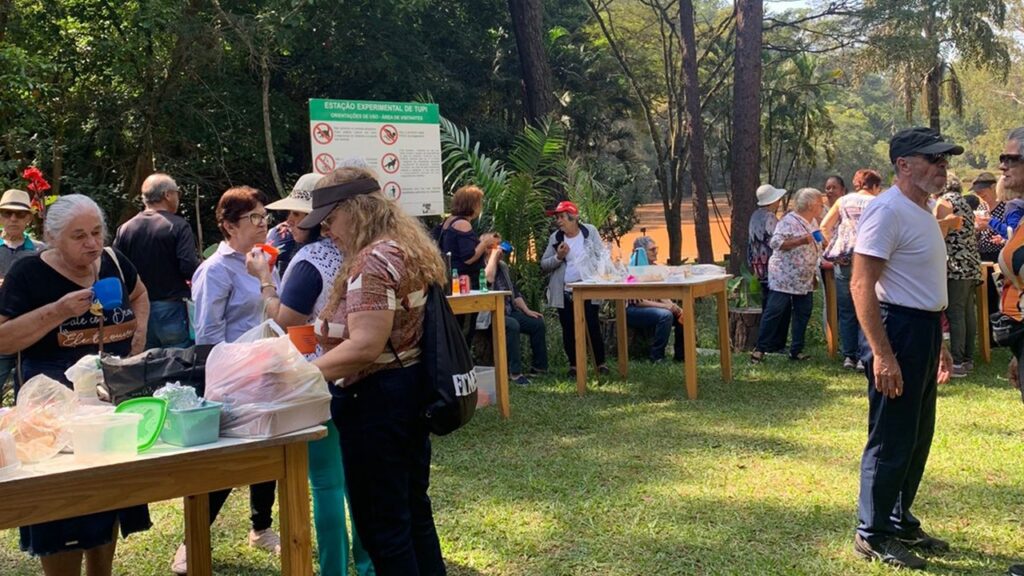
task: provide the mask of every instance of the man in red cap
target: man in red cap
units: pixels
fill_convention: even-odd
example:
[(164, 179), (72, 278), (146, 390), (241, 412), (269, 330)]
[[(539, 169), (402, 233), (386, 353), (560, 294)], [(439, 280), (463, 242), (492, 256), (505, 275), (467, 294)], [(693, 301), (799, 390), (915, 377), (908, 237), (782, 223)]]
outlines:
[[(571, 283), (583, 280), (582, 270), (595, 264), (601, 253), (601, 241), (597, 229), (592, 225), (579, 222), (579, 208), (571, 201), (562, 201), (553, 210), (546, 212), (550, 216), (554, 216), (559, 229), (551, 235), (541, 262), (541, 269), (550, 275), (546, 296), (547, 305), (557, 309), (563, 337), (563, 344), (569, 363), (569, 378), (576, 378), (575, 339)], [(605, 351), (600, 329), (597, 303), (591, 301), (584, 306), (587, 326), (599, 374), (607, 374), (609, 370), (605, 364)]]

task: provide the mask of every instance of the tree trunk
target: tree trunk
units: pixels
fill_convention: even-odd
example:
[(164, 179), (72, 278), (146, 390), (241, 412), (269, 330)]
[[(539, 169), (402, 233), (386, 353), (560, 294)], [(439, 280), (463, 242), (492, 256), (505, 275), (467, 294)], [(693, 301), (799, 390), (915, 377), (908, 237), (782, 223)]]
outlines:
[(52, 154), (51, 187), (50, 194), (56, 196), (61, 195), (61, 183), (63, 172), (63, 157), (64, 135), (65, 130), (63, 121), (60, 121), (54, 137)]
[(700, 87), (697, 66), (697, 60), (692, 0), (680, 0), (680, 27), (683, 76), (683, 88), (686, 111), (686, 130), (693, 195), (692, 200), (698, 259), (699, 263), (712, 263), (714, 259), (708, 210), (708, 199), (710, 188), (707, 175), (704, 128), (701, 111)]
[(677, 202), (666, 201), (664, 204), (664, 214), (669, 240), (669, 264), (678, 264), (681, 259), (681, 213), (680, 204)]
[(760, 165), (760, 101), (763, 4), (761, 0), (737, 0), (734, 98), (733, 103), (733, 125), (731, 179), (731, 190), (733, 197), (733, 205), (731, 221), (731, 257), (729, 263), (730, 273), (739, 273), (742, 264), (746, 261), (749, 219), (756, 206), (755, 191), (759, 183)]
[(524, 86), (524, 101), (527, 121), (532, 124), (536, 124), (547, 119), (552, 110), (553, 93), (550, 67), (544, 45), (543, 28), (542, 0), (508, 0)]
[(269, 167), (278, 196), (282, 198), (286, 195), (286, 193), (277, 168), (273, 144), (270, 111), (270, 96), (269, 92), (270, 72), (267, 55), (263, 53), (260, 63), (260, 73), (262, 84), (262, 111), (264, 135)]
[(937, 132), (941, 132), (940, 109), (940, 93), (942, 74), (942, 67), (937, 60), (935, 65), (931, 68), (926, 76), (926, 95), (927, 111), (929, 119), (929, 127)]
[(730, 308), (729, 313), (729, 331), (732, 350), (745, 352), (752, 351), (756, 347), (762, 313), (762, 308)]

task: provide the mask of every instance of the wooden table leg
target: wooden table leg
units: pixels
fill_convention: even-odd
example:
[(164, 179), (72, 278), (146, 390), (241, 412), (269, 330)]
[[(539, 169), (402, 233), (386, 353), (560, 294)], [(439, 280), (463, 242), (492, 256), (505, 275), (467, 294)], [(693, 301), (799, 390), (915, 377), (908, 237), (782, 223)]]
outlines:
[(503, 297), (495, 297), (495, 303), (493, 312), (492, 333), (492, 344), (495, 366), (497, 400), (500, 413), (503, 419), (508, 419), (510, 415), (509, 384), (509, 375), (508, 368), (505, 309)]
[(281, 555), (282, 576), (309, 576), (313, 575), (308, 479), (308, 455), (306, 443), (293, 443), (283, 447), (285, 463), (284, 474), (279, 487), (279, 506), (282, 550)]
[(838, 310), (836, 284), (834, 270), (822, 270), (822, 279), (824, 287), (826, 314), (826, 333), (827, 349), (829, 358), (835, 358), (839, 347)]
[(729, 337), (729, 323), (727, 295), (725, 289), (726, 285), (723, 280), (723, 289), (716, 293), (717, 306), (718, 310), (718, 341), (720, 352), (720, 362), (723, 382), (731, 382), (732, 375), (731, 356), (731, 343)]
[(988, 304), (988, 267), (983, 263), (981, 268), (982, 276), (982, 282), (976, 289), (977, 318), (979, 345), (983, 361), (987, 363), (991, 363), (991, 349)]
[(187, 567), (189, 576), (212, 576), (212, 560), (211, 555), (209, 494), (190, 495), (184, 498), (185, 524), (185, 542), (187, 549)]
[(683, 313), (684, 351), (685, 360), (684, 365), (685, 385), (688, 398), (692, 400), (697, 398), (698, 391), (697, 376), (697, 366), (698, 360), (696, 342), (696, 324), (693, 293), (691, 289), (684, 287), (682, 302)]
[(628, 347), (627, 334), (628, 336), (626, 313), (626, 302), (623, 300), (616, 300), (616, 332), (618, 363), (618, 367), (619, 373), (622, 378), (626, 378), (628, 371)]
[(577, 391), (579, 396), (584, 396), (586, 389), (586, 378), (588, 361), (586, 349), (586, 342), (587, 334), (584, 303), (583, 298), (577, 296), (573, 298), (573, 310), (575, 342), (575, 351), (577, 378)]

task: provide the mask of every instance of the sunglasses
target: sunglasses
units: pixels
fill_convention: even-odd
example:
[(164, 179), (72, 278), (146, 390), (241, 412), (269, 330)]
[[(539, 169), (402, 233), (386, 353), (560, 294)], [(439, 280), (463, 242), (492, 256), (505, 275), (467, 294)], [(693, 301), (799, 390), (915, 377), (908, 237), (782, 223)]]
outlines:
[(30, 217), (32, 213), (27, 211), (14, 211), (0, 210), (0, 217), (18, 220)]
[(939, 162), (948, 161), (951, 155), (943, 153), (939, 154), (917, 154), (917, 156), (925, 160), (930, 164), (938, 164)]
[(999, 164), (1005, 164), (1009, 166), (1020, 164), (1024, 160), (1024, 156), (1020, 154), (1001, 154), (999, 157)]

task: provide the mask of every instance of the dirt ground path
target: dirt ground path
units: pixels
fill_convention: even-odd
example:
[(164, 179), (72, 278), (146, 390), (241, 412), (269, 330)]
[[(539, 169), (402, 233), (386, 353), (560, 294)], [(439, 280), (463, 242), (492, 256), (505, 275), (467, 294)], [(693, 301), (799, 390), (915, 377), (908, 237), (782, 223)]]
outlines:
[[(645, 228), (647, 234), (657, 242), (662, 261), (667, 260), (669, 240), (662, 204), (643, 204), (636, 209), (641, 219), (634, 229), (621, 239), (621, 252), (627, 255), (631, 253), (634, 240), (641, 235), (641, 229)], [(712, 242), (715, 261), (722, 261), (725, 254), (729, 252), (728, 239), (731, 223), (731, 210), (724, 198), (715, 198), (719, 214), (716, 214), (713, 206), (709, 205)], [(682, 217), (682, 256), (695, 262), (697, 255), (697, 250), (691, 203), (684, 203)], [(618, 253), (613, 250), (613, 257), (619, 257)]]

